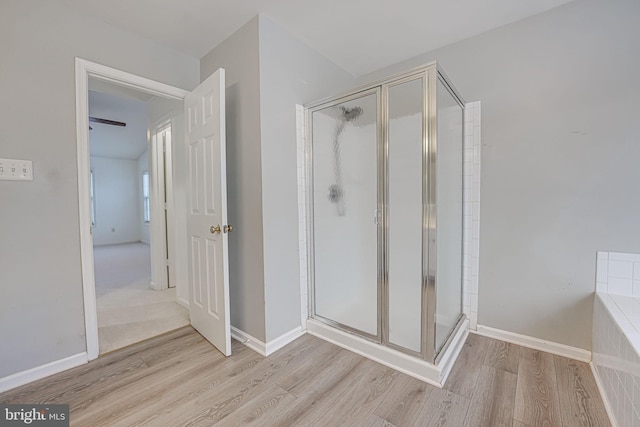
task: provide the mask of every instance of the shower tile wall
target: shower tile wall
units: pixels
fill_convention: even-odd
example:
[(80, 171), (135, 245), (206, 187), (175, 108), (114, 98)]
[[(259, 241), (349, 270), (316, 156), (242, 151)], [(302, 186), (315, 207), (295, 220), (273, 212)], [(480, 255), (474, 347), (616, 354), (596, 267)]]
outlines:
[(480, 212), (480, 180), (481, 148), (481, 105), (480, 101), (465, 104), (464, 150), (463, 213), (464, 230), (463, 253), (463, 310), (469, 319), (472, 331), (477, 329), (478, 308), (479, 246)]
[[(463, 210), (464, 214), (463, 271), (463, 312), (469, 317), (471, 329), (475, 330), (477, 326), (478, 300), (479, 240), (480, 208), (480, 180), (481, 142), (481, 106), (480, 101), (465, 104), (464, 166)], [(307, 217), (307, 171), (305, 170), (306, 156), (304, 118), (304, 106), (296, 105), (297, 158), (299, 255), (303, 329), (308, 315), (307, 301), (308, 297), (308, 286)]]

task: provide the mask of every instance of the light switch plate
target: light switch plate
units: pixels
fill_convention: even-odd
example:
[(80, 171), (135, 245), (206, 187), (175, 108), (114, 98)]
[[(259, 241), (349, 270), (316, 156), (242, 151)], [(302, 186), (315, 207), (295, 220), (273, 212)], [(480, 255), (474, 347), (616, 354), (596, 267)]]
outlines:
[(0, 180), (29, 181), (33, 181), (33, 168), (32, 161), (28, 160), (6, 159), (0, 159)]

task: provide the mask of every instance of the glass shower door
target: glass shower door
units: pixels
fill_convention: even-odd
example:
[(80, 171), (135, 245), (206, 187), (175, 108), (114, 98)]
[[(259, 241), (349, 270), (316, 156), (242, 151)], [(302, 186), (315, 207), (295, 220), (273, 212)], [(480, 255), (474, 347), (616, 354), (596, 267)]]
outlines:
[(380, 218), (378, 191), (378, 90), (351, 97), (347, 101), (324, 106), (311, 112), (313, 180), (312, 189), (314, 255), (313, 259), (315, 316), (374, 337), (379, 337), (378, 294), (378, 225)]
[(462, 106), (439, 78), (437, 84), (437, 145), (436, 168), (436, 185), (437, 203), (436, 207), (437, 225), (437, 236), (436, 251), (437, 255), (436, 286), (435, 350), (441, 349), (453, 331), (462, 314), (462, 291), (463, 217), (463, 111)]
[(422, 352), (422, 340), (423, 242), (423, 187), (424, 181), (423, 168), (424, 146), (424, 76), (389, 86), (387, 94), (388, 108), (387, 212), (387, 293), (388, 343), (416, 353)]

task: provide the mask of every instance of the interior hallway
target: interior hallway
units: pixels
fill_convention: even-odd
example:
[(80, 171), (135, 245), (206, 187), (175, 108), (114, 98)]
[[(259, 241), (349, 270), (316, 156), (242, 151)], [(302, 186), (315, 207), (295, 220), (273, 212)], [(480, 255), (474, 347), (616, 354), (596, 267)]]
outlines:
[(176, 303), (176, 289), (172, 288), (162, 291), (155, 291), (150, 288), (151, 274), (150, 245), (142, 243), (125, 244), (94, 247), (94, 262), (98, 318), (99, 349), (100, 355), (181, 327), (189, 324), (189, 314), (185, 308)]

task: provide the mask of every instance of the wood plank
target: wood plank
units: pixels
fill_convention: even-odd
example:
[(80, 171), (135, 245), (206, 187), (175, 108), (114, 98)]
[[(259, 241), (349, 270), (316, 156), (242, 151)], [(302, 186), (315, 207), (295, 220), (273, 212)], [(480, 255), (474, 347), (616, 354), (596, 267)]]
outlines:
[(397, 426), (411, 425), (416, 421), (422, 410), (425, 403), (436, 388), (417, 379), (402, 374), (395, 382), (387, 398), (374, 410), (374, 414), (383, 419)]
[(341, 358), (348, 356), (350, 352), (327, 342), (322, 345), (317, 347), (313, 357), (305, 357), (305, 362), (300, 364), (296, 369), (290, 370), (283, 375), (277, 382), (279, 386), (288, 391), (297, 397), (316, 384), (316, 379), (324, 374), (327, 369), (340, 362)]
[[(294, 386), (285, 388), (297, 398), (309, 393), (314, 393), (318, 390), (322, 390), (330, 384), (334, 383), (336, 377), (347, 375), (351, 369), (355, 369), (358, 365), (365, 361), (359, 357), (356, 357), (353, 353), (337, 347), (337, 352), (326, 359), (317, 363), (309, 373), (308, 377), (300, 381), (296, 381)], [(289, 384), (288, 380), (277, 381), (283, 384)]]
[(278, 378), (290, 370), (295, 370), (298, 365), (305, 362), (309, 357), (301, 357), (306, 354), (313, 354), (313, 349), (322, 344), (321, 340), (300, 339), (266, 358), (260, 357), (254, 365), (244, 370), (240, 374), (232, 373), (223, 377), (212, 383), (205, 378), (196, 384), (188, 384), (184, 386), (185, 390), (179, 392), (174, 390), (161, 400), (162, 406), (161, 411), (153, 411), (143, 410), (139, 416), (147, 422), (159, 422), (171, 424), (182, 423), (189, 423), (195, 425), (205, 425), (219, 422), (265, 391), (272, 383), (276, 383)]
[(372, 413), (367, 419), (363, 425), (363, 426), (372, 427), (397, 427), (396, 425), (380, 417), (373, 414)]
[(535, 427), (539, 425), (609, 425), (591, 372), (586, 364), (528, 349), (521, 349), (517, 375), (508, 371), (514, 370), (513, 347), (471, 334), (446, 386), (450, 390), (433, 387), (307, 334), (267, 358), (234, 341), (234, 356), (226, 358), (191, 328), (187, 327), (109, 354), (87, 364), (0, 395), (0, 402), (69, 403), (71, 408), (71, 425), (107, 425), (111, 426), (156, 425), (286, 426), (290, 425), (437, 426), (489, 425), (494, 426)]
[(518, 374), (518, 370), (521, 347), (515, 344), (505, 342), (493, 339), (488, 339), (487, 352), (483, 363), (487, 366), (497, 369), (501, 369), (514, 374)]
[(562, 420), (562, 425), (570, 427), (575, 426), (610, 426), (608, 416), (591, 370), (589, 366), (585, 363), (554, 355), (555, 368), (556, 372)]
[(285, 408), (279, 415), (279, 419), (272, 423), (265, 423), (264, 426), (268, 426), (311, 425), (321, 417), (326, 411), (326, 407), (323, 407), (318, 410), (318, 406), (322, 406), (327, 398), (340, 389), (343, 382), (350, 382), (365, 372), (372, 365), (367, 360), (352, 353), (345, 355), (339, 362), (327, 368), (323, 376), (319, 377), (315, 387), (306, 388), (308, 389), (298, 397), (293, 405)]
[(272, 385), (262, 393), (240, 408), (221, 420), (217, 425), (222, 426), (255, 426), (272, 425), (280, 422), (282, 408), (295, 404), (296, 398), (285, 390), (276, 385)]
[[(145, 355), (155, 350), (162, 351), (166, 347), (174, 348), (172, 354), (183, 354), (183, 348), (187, 347), (191, 348), (204, 340), (189, 327), (186, 327), (142, 342), (138, 344), (104, 356), (85, 365), (80, 366), (45, 379), (34, 382), (7, 392), (3, 395), (7, 400), (16, 402), (25, 401), (23, 396), (29, 396), (30, 402), (53, 403), (68, 403), (91, 398), (96, 390), (105, 391), (100, 389), (100, 384), (108, 384), (111, 379), (119, 381), (132, 375), (138, 375), (140, 370), (148, 367), (143, 359)], [(74, 387), (69, 387), (69, 383), (73, 383)], [(165, 353), (169, 360), (169, 353)]]
[(444, 388), (452, 392), (469, 399), (473, 396), (480, 371), (487, 350), (489, 339), (475, 334), (469, 334), (461, 352), (457, 359), (447, 380)]
[(470, 404), (465, 421), (465, 426), (477, 426), (496, 427), (511, 426), (513, 418), (517, 383), (517, 375), (504, 370), (483, 366), (481, 370), (475, 392)]
[(562, 422), (561, 418), (554, 360), (551, 354), (522, 347), (518, 374), (514, 419), (534, 427), (541, 426), (559, 426)]
[(413, 425), (417, 427), (419, 426), (438, 427), (459, 427), (463, 425), (470, 402), (469, 400), (463, 397), (444, 389), (436, 389), (429, 397)]
[(232, 369), (237, 369), (237, 365), (222, 356), (213, 358), (214, 352), (210, 350), (206, 352), (197, 352), (189, 353), (185, 360), (171, 365), (171, 369), (164, 369), (161, 364), (149, 369), (145, 375), (132, 379), (124, 378), (124, 384), (114, 384), (101, 394), (101, 398), (84, 402), (79, 407), (73, 406), (72, 416), (79, 424), (106, 425), (117, 425), (121, 420), (133, 415), (144, 418), (144, 413), (154, 406), (156, 411), (163, 407), (158, 404), (166, 397), (182, 387), (198, 389), (193, 385), (205, 380), (212, 382), (219, 377), (221, 372), (228, 372)]
[(399, 374), (399, 372), (380, 364), (375, 363), (374, 368), (358, 382), (343, 392), (335, 394), (334, 402), (320, 420), (320, 425), (340, 425), (344, 427), (357, 426), (361, 426), (386, 397), (390, 391)]

